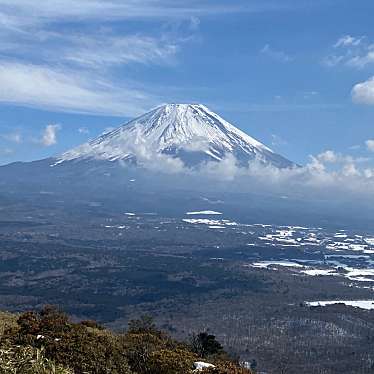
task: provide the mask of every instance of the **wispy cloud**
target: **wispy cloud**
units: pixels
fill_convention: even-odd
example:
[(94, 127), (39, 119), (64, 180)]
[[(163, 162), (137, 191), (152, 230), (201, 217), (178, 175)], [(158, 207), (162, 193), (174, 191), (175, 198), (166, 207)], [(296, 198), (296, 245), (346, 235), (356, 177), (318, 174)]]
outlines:
[(168, 0), (89, 0), (48, 0), (48, 2), (42, 2), (31, 0), (0, 0), (2, 19), (2, 23), (10, 27), (15, 27), (20, 24), (27, 24), (45, 22), (49, 22), (52, 20), (60, 20), (78, 18), (82, 20), (89, 19), (112, 20), (129, 19), (133, 18), (140, 19), (155, 18), (170, 19), (170, 17), (187, 19), (193, 16), (199, 16), (219, 14), (226, 14), (232, 12), (262, 12), (268, 10), (270, 11), (278, 9), (288, 9), (292, 6), (286, 1), (283, 5), (276, 1), (265, 0), (248, 2), (236, 0), (225, 4), (221, 2), (205, 0), (191, 0), (187, 2), (176, 0), (172, 1)]
[(283, 146), (288, 144), (287, 141), (280, 136), (275, 134), (271, 134), (272, 142), (272, 146)]
[(199, 28), (201, 22), (200, 18), (199, 18), (195, 16), (191, 16), (190, 21), (190, 22), (189, 26), (190, 30), (195, 31)]
[(297, 102), (280, 102), (281, 97), (277, 98), (275, 103), (247, 103), (243, 102), (227, 103), (214, 103), (208, 104), (214, 108), (219, 108), (223, 109), (227, 111), (232, 111), (241, 113), (260, 112), (268, 112), (272, 113), (285, 112), (291, 112), (304, 111), (308, 110), (312, 111), (331, 110), (331, 109), (338, 110), (343, 109), (341, 104), (305, 103), (305, 99), (301, 104)]
[(310, 99), (319, 95), (319, 92), (315, 91), (305, 91), (304, 93), (303, 91), (303, 95), (302, 93), (304, 99)]
[(65, 111), (132, 116), (142, 112), (155, 104), (155, 100), (133, 89), (118, 86), (114, 87), (111, 83), (96, 77), (92, 74), (85, 75), (84, 73), (66, 69), (56, 69), (45, 66), (4, 62), (0, 64), (0, 102), (10, 103), (34, 107)]
[(342, 37), (335, 43), (334, 48), (338, 48), (344, 46), (344, 47), (351, 46), (359, 46), (362, 42), (364, 38), (362, 37), (359, 38), (351, 36), (352, 35), (346, 35)]
[[(187, 13), (186, 22), (196, 29), (199, 21), (195, 14), (224, 11), (219, 8), (206, 9), (197, 2), (193, 2), (187, 7), (169, 1), (153, 0), (138, 1), (98, 0), (50, 0), (46, 4), (29, 0), (0, 0), (0, 92), (0, 102), (34, 107), (52, 110), (126, 116), (133, 116), (162, 101), (154, 97), (143, 83), (138, 83), (124, 70), (119, 73), (117, 68), (127, 64), (158, 65), (172, 66), (176, 61), (176, 55), (183, 41), (158, 32), (151, 35), (124, 32), (116, 29), (117, 23), (112, 25), (111, 21), (133, 18), (152, 18), (174, 16), (185, 18)], [(64, 24), (67, 20), (72, 26), (65, 30)]]
[[(100, 114), (133, 116), (163, 101), (164, 91), (157, 93), (157, 89), (147, 85), (139, 74), (133, 72), (137, 70), (123, 67), (137, 64), (144, 68), (155, 65), (170, 69), (178, 62), (178, 52), (194, 39), (193, 35), (199, 31), (200, 22), (204, 22), (204, 17), (216, 17), (225, 16), (229, 13), (258, 12), (294, 9), (293, 1), (257, 0), (250, 1), (236, 0), (229, 2), (209, 0), (191, 0), (187, 2), (179, 0), (56, 0), (41, 1), (28, 0), (0, 0), (0, 102), (57, 110)], [(162, 25), (169, 22), (184, 22), (184, 35), (176, 35), (165, 30)], [(286, 62), (291, 58), (280, 51), (274, 50), (269, 46), (263, 50), (271, 57)], [(153, 26), (136, 28), (136, 22)], [(131, 33), (126, 25), (132, 21)]]
[(283, 51), (274, 49), (268, 44), (266, 44), (260, 51), (262, 54), (267, 56), (274, 60), (285, 63), (293, 61), (293, 58)]
[(168, 64), (172, 62), (178, 50), (176, 42), (169, 41), (164, 39), (137, 35), (132, 35), (121, 37), (101, 33), (95, 37), (89, 37), (83, 36), (70, 38), (70, 46), (65, 49), (59, 57), (68, 61), (82, 65), (101, 68), (104, 66), (119, 65), (131, 63), (151, 64)]
[(89, 134), (90, 132), (88, 128), (86, 127), (80, 127), (79, 129), (78, 127), (78, 132), (81, 134)]
[(23, 141), (23, 137), (21, 133), (22, 132), (17, 131), (15, 132), (9, 133), (0, 135), (0, 137), (6, 140), (6, 141), (18, 144), (21, 144)]
[(355, 37), (350, 35), (346, 35), (338, 39), (338, 40), (332, 47), (333, 50), (331, 54), (324, 58), (323, 64), (329, 67), (334, 67), (340, 65), (356, 68), (363, 68), (374, 63), (374, 44), (368, 40), (367, 36)]
[(6, 147), (2, 147), (1, 149), (0, 147), (0, 155), (3, 156), (9, 156), (13, 154), (14, 152), (14, 150), (10, 148)]

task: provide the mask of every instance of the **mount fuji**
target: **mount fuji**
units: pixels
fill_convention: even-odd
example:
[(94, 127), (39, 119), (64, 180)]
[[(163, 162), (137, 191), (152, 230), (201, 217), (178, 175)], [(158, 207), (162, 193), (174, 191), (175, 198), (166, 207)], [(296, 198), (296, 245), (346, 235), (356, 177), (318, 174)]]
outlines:
[(164, 155), (181, 160), (185, 166), (193, 167), (203, 162), (214, 161), (219, 162), (229, 155), (234, 156), (239, 165), (245, 165), (254, 160), (266, 165), (270, 165), (280, 168), (294, 168), (295, 164), (243, 132), (201, 104), (168, 104), (157, 108), (125, 124), (114, 130), (104, 134), (91, 141), (66, 152), (53, 161), (54, 166), (71, 162), (96, 160), (103, 161), (123, 161), (140, 165), (147, 159), (151, 159), (155, 155)]

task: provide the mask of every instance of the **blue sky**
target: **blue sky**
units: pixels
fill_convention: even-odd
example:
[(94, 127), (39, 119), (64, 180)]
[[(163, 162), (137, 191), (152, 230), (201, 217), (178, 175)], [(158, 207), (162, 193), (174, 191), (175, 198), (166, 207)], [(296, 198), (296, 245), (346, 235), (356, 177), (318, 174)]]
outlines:
[(374, 60), (374, 30), (372, 23), (374, 3), (368, 0), (312, 0), (179, 1), (155, 0), (50, 0), (43, 2), (32, 0), (0, 0), (0, 165), (18, 160), (29, 161), (58, 154), (160, 104), (170, 102), (202, 102), (238, 127), (292, 160), (301, 164), (308, 163), (310, 155), (322, 155), (330, 161), (334, 158), (359, 160), (373, 166), (374, 146)]

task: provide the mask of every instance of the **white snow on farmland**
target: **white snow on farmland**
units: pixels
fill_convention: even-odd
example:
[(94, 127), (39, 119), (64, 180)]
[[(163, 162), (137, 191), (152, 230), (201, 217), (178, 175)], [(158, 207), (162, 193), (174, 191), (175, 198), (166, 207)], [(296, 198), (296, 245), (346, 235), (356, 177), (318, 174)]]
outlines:
[(346, 234), (338, 233), (333, 237), (338, 238), (347, 238), (347, 235)]
[(276, 234), (280, 237), (292, 237), (294, 232), (296, 231), (293, 230), (276, 230)]
[(252, 267), (261, 268), (267, 268), (273, 266), (292, 267), (299, 268), (303, 268), (304, 266), (299, 264), (295, 262), (287, 261), (259, 261), (261, 262), (256, 262), (251, 265)]
[(327, 255), (323, 256), (327, 259), (330, 258), (340, 258), (357, 259), (370, 259), (370, 256), (366, 255), (354, 254), (355, 255), (349, 254), (330, 254), (332, 255)]
[(374, 282), (374, 269), (364, 268), (363, 269), (357, 268), (345, 267), (344, 269), (349, 272), (344, 276), (347, 278), (354, 281), (367, 282)]
[(235, 226), (239, 225), (235, 222), (234, 222), (227, 220), (219, 220), (204, 218), (186, 218), (181, 220), (183, 221), (183, 222), (196, 225), (208, 225), (210, 229), (211, 228), (216, 228), (218, 227), (223, 228), (226, 226)]
[(367, 248), (367, 245), (359, 244), (349, 244), (349, 249), (356, 251), (360, 251), (364, 252)]
[(304, 270), (300, 272), (310, 276), (323, 276), (336, 275), (338, 274), (333, 271), (335, 270), (329, 269), (307, 269), (309, 270)]
[(186, 215), (222, 215), (222, 213), (220, 212), (215, 211), (211, 210), (205, 210), (203, 211), (196, 211), (186, 212)]
[(323, 306), (339, 304), (343, 304), (345, 305), (368, 310), (373, 310), (374, 308), (374, 300), (358, 300), (354, 301), (340, 300), (334, 300), (332, 301), (322, 301), (306, 302), (307, 305), (312, 306)]
[(218, 220), (204, 219), (182, 219), (182, 221), (187, 223), (194, 224), (200, 224), (213, 226), (217, 226), (222, 225), (222, 222)]
[(372, 238), (365, 238), (365, 242), (370, 245), (374, 246), (374, 238), (370, 237)]

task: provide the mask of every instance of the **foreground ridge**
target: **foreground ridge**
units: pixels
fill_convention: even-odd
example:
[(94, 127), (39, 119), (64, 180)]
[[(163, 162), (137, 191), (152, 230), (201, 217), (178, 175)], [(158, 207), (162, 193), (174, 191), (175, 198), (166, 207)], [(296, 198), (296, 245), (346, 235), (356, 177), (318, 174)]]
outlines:
[(94, 321), (89, 320), (78, 323), (71, 322), (67, 315), (48, 305), (39, 312), (27, 312), (18, 316), (7, 313), (0, 313), (0, 321), (3, 331), (0, 343), (0, 373), (47, 374), (76, 374), (93, 373), (130, 374), (190, 374), (202, 372), (208, 374), (250, 374), (254, 373), (251, 369), (242, 367), (230, 359), (214, 336), (203, 332), (193, 336), (189, 343), (183, 343), (175, 341), (166, 334), (158, 330), (150, 317), (144, 316), (137, 320), (130, 321), (126, 333), (117, 334), (107, 330)]

